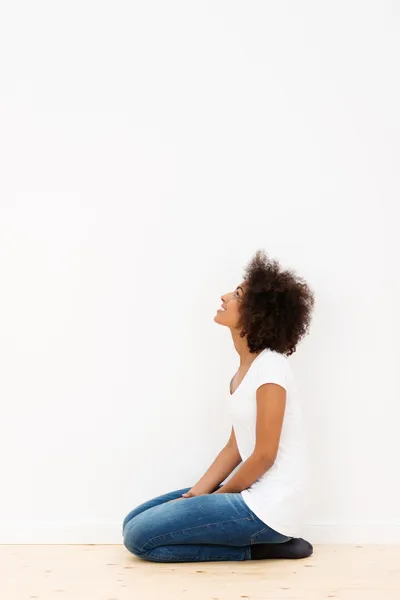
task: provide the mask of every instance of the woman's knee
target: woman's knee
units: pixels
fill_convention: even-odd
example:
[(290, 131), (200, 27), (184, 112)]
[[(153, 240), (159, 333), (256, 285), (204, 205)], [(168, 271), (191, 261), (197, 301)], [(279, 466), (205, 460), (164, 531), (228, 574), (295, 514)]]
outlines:
[(123, 535), (123, 543), (126, 548), (132, 553), (137, 556), (141, 556), (141, 548), (138, 542), (137, 532), (130, 527), (128, 523), (132, 523), (132, 520), (125, 525)]
[(122, 527), (122, 533), (124, 536), (125, 529), (129, 522), (137, 516), (146, 511), (151, 505), (151, 501), (150, 501), (142, 504), (141, 504), (127, 514), (123, 520)]
[(130, 521), (143, 513), (151, 507), (151, 501), (149, 501), (138, 506), (134, 509), (129, 512), (124, 519), (122, 525), (122, 533), (124, 536), (124, 534), (126, 527)]
[(148, 540), (148, 534), (149, 524), (145, 514), (141, 513), (127, 521), (124, 527), (123, 534), (123, 542), (125, 547), (132, 553), (137, 556), (142, 557), (144, 553), (143, 548)]
[(187, 487), (164, 494), (156, 497), (152, 499), (141, 504), (127, 514), (123, 521), (122, 528), (122, 533), (124, 534), (125, 527), (131, 519), (144, 512), (156, 506), (158, 506), (168, 502), (173, 499), (181, 497), (183, 493), (188, 492), (191, 488)]

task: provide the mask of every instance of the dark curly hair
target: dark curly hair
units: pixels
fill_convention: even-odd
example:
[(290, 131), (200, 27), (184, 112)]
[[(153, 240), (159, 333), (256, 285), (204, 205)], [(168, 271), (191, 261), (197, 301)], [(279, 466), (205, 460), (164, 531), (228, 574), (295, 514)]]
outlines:
[(270, 259), (263, 250), (258, 250), (246, 267), (244, 278), (245, 288), (239, 304), (239, 318), (238, 325), (241, 337), (246, 336), (249, 349), (251, 353), (257, 352), (267, 348), (289, 356), (295, 352), (297, 344), (308, 332), (311, 320), (311, 316), (314, 306), (314, 294), (306, 282), (295, 274), (294, 270), (283, 270), (277, 260)]

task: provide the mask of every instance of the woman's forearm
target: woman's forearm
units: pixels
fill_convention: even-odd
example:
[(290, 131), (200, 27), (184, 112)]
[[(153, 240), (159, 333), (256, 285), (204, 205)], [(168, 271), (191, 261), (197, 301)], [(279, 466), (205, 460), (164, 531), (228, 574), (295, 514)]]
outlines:
[(219, 484), (225, 480), (240, 463), (242, 459), (237, 449), (234, 445), (226, 445), (221, 451), (206, 472), (190, 491), (195, 495), (209, 494), (218, 487)]
[(231, 479), (224, 485), (213, 493), (233, 493), (240, 492), (252, 485), (258, 479), (272, 466), (273, 462), (270, 458), (264, 457), (253, 453), (242, 465)]

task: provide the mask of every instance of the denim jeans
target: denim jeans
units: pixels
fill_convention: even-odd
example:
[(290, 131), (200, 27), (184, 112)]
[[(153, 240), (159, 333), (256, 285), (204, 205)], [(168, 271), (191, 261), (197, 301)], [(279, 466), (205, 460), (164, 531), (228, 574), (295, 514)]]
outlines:
[(162, 495), (142, 504), (128, 514), (123, 521), (122, 529), (125, 547), (135, 555), (143, 559), (156, 562), (240, 561), (251, 559), (251, 545), (262, 543), (282, 543), (292, 539), (271, 529), (250, 510), (239, 493), (208, 494), (191, 498), (184, 498), (175, 502), (168, 502), (174, 499), (181, 498), (182, 494), (188, 492), (190, 488), (185, 488)]

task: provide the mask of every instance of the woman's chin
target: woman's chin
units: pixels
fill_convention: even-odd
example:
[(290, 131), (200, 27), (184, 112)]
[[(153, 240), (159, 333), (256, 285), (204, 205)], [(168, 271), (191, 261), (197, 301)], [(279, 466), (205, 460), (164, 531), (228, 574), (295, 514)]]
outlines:
[(214, 316), (214, 321), (219, 324), (224, 325), (226, 324), (223, 321), (223, 315), (221, 319), (221, 312), (217, 311), (217, 312)]

